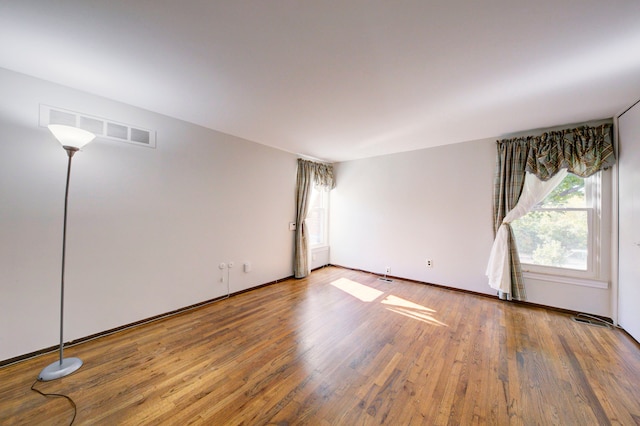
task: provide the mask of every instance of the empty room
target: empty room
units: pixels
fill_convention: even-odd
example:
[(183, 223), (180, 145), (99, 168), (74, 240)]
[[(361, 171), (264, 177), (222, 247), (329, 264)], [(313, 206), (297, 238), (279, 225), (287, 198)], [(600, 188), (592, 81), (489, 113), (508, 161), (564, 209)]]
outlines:
[(413, 425), (571, 425), (640, 424), (640, 89), (640, 3), (634, 0), (438, 1), (151, 1), (0, 1), (0, 397), (0, 424)]

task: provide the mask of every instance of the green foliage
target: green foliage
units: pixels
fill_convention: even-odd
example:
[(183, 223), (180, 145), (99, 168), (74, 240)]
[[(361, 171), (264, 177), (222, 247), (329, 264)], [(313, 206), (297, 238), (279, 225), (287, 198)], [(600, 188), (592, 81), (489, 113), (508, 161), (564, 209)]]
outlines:
[[(518, 220), (514, 221), (512, 225), (522, 263), (527, 263), (552, 266), (561, 266), (582, 269), (586, 269), (586, 263), (575, 259), (575, 254), (586, 252), (588, 235), (588, 217), (586, 211), (534, 210)], [(542, 204), (542, 208), (575, 207), (584, 207), (584, 180), (576, 176), (569, 174), (545, 200)]]
[(568, 255), (578, 250), (586, 250), (588, 233), (587, 213), (583, 211), (534, 211), (526, 215), (512, 224), (521, 259), (525, 263), (529, 263), (553, 266), (566, 265)]
[(578, 207), (584, 207), (585, 199), (585, 188), (584, 179), (569, 173), (563, 180), (545, 200), (542, 204), (546, 207), (554, 206), (555, 207), (565, 206)]
[(550, 240), (539, 246), (534, 250), (532, 257), (534, 265), (535, 264), (554, 266), (561, 266), (565, 263), (568, 254), (567, 250), (559, 240)]

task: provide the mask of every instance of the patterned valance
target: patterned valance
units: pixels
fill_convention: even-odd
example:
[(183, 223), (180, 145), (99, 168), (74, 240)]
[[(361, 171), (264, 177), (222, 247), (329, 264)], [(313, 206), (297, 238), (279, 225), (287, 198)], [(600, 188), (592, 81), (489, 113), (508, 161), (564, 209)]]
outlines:
[(298, 165), (305, 165), (310, 168), (313, 172), (313, 180), (315, 186), (328, 189), (332, 189), (336, 187), (333, 170), (333, 165), (329, 164), (319, 163), (301, 159), (298, 159)]
[(609, 168), (615, 164), (615, 158), (612, 139), (612, 125), (608, 123), (593, 127), (585, 126), (577, 128), (548, 132), (538, 136), (521, 137), (499, 141), (497, 145), (506, 144), (514, 144), (524, 145), (527, 151), (526, 162), (526, 171), (536, 175), (541, 180), (546, 181), (556, 174), (561, 169), (565, 169), (569, 172), (581, 177), (587, 177), (601, 170)]

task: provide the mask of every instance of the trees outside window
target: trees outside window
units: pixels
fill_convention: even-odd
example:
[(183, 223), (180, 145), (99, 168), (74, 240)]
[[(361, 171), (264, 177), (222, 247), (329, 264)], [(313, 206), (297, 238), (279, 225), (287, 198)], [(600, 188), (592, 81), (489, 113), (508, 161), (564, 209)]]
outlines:
[(600, 172), (588, 178), (583, 178), (570, 174), (540, 203), (526, 215), (511, 224), (514, 232), (523, 269), (550, 273), (565, 270), (583, 271), (587, 273), (593, 273), (597, 248), (598, 222), (600, 205)]

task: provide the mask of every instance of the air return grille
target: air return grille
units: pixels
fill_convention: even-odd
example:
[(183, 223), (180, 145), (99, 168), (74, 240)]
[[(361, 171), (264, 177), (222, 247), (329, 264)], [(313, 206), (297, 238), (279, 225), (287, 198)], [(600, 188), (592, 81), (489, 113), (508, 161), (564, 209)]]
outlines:
[(575, 322), (594, 326), (603, 327), (611, 329), (613, 325), (607, 321), (606, 321), (601, 318), (581, 313), (571, 317), (571, 319)]
[(102, 138), (148, 147), (155, 148), (156, 144), (156, 135), (154, 131), (137, 126), (130, 125), (81, 113), (40, 104), (40, 125), (45, 127), (51, 124), (63, 124), (73, 126), (87, 130)]

